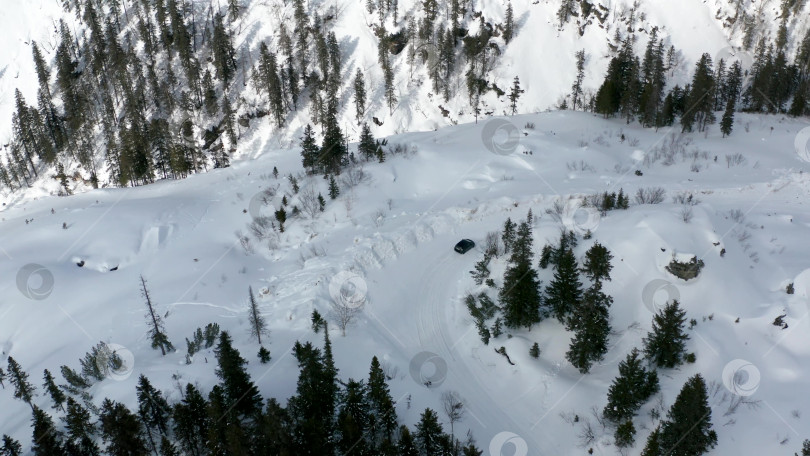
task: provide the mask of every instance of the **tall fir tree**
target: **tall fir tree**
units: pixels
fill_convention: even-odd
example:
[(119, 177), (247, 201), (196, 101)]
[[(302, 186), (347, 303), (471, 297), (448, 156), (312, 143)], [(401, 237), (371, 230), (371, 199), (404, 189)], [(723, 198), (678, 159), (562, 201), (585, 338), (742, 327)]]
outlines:
[(561, 245), (558, 258), (556, 262), (555, 270), (553, 278), (546, 289), (546, 302), (553, 314), (560, 322), (565, 323), (571, 315), (574, 310), (578, 307), (582, 299), (582, 285), (580, 281), (578, 273), (577, 262), (572, 249)]
[(541, 305), (540, 282), (536, 271), (532, 265), (533, 256), (532, 247), (533, 241), (531, 227), (527, 219), (519, 224), (514, 241), (510, 243), (511, 256), (504, 277), (503, 285), (499, 293), (499, 298), (503, 312), (504, 322), (508, 328), (530, 327), (541, 320), (540, 309)]
[(169, 340), (164, 328), (161, 316), (159, 314), (148, 290), (145, 278), (140, 275), (141, 288), (141, 292), (147, 308), (146, 318), (149, 329), (148, 333), (151, 341), (151, 345), (153, 349), (160, 349), (163, 356), (168, 352), (173, 351), (174, 347)]
[(33, 407), (32, 400), (36, 393), (36, 388), (28, 379), (29, 375), (23, 369), (17, 361), (12, 356), (8, 356), (8, 365), (7, 374), (9, 382), (14, 388), (13, 398), (19, 399)]
[(680, 306), (676, 299), (664, 305), (666, 306), (653, 316), (652, 329), (643, 340), (645, 357), (658, 367), (667, 368), (673, 368), (681, 364), (686, 350), (686, 341), (690, 338), (684, 331), (684, 325), (686, 321), (685, 312)]
[(704, 454), (715, 446), (717, 442), (716, 432), (712, 429), (711, 414), (705, 381), (700, 374), (696, 374), (687, 380), (667, 414), (667, 419), (662, 423), (660, 437), (661, 447), (668, 450), (672, 456), (698, 456)]
[(609, 388), (607, 397), (608, 401), (603, 411), (603, 416), (616, 423), (631, 419), (644, 402), (659, 390), (658, 376), (655, 370), (648, 370), (643, 366), (639, 351), (635, 347), (619, 365), (619, 373)]

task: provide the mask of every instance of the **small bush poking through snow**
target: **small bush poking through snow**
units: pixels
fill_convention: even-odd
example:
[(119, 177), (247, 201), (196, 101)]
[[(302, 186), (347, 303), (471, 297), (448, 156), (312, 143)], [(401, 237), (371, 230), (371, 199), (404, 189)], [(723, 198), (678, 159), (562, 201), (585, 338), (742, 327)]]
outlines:
[(637, 204), (659, 204), (663, 202), (666, 194), (666, 191), (661, 187), (648, 187), (644, 188), (639, 188), (636, 193), (635, 200)]

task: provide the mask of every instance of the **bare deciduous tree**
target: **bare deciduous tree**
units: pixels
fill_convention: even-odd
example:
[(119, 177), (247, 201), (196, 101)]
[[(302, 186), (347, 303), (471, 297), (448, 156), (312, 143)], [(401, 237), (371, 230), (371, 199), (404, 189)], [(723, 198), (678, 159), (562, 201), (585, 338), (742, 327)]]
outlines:
[(454, 436), (454, 426), (455, 422), (459, 421), (463, 418), (465, 410), (464, 409), (464, 404), (462, 399), (456, 391), (445, 391), (442, 395), (442, 402), (444, 411), (450, 422), (451, 428), (451, 436)]
[(336, 323), (341, 330), (343, 337), (346, 333), (346, 329), (356, 316), (362, 306), (358, 307), (354, 307), (348, 306), (343, 303), (332, 300), (332, 309)]
[(313, 186), (308, 186), (299, 192), (299, 200), (302, 212), (304, 212), (310, 219), (314, 219), (320, 211), (320, 204), (318, 199), (318, 195)]

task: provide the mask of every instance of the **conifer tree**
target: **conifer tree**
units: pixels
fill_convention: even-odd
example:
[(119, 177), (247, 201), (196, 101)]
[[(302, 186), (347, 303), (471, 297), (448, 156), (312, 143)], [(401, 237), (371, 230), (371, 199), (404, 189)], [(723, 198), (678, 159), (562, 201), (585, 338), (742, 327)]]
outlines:
[(227, 331), (222, 331), (219, 338), (219, 342), (214, 351), (217, 359), (217, 366), (215, 373), (220, 380), (224, 395), (237, 417), (244, 419), (254, 419), (261, 413), (262, 399), (257, 388), (251, 379), (245, 368), (247, 362), (233, 346), (231, 338)]
[(572, 249), (565, 246), (561, 245), (558, 258), (556, 264), (554, 275), (546, 290), (546, 301), (553, 314), (560, 322), (565, 323), (571, 314), (578, 306), (582, 298), (582, 286), (578, 276), (577, 262)]
[(694, 125), (696, 124), (698, 132), (703, 132), (708, 125), (712, 124), (715, 120), (714, 109), (714, 94), (716, 89), (711, 57), (707, 54), (703, 54), (697, 63), (693, 77), (691, 87), (686, 102), (686, 108), (681, 119), (681, 122), (684, 132), (692, 131)]
[(370, 160), (375, 157), (379, 146), (372, 134), (370, 128), (367, 123), (363, 123), (358, 146), (358, 151), (363, 158), (367, 160)]
[(265, 320), (258, 308), (258, 305), (251, 287), (249, 287), (249, 322), (251, 329), (251, 336), (256, 337), (260, 346), (262, 346), (261, 336), (267, 334), (267, 325)]
[(350, 378), (345, 386), (341, 396), (341, 406), (337, 417), (336, 430), (339, 435), (337, 445), (338, 450), (345, 454), (351, 452), (360, 455), (369, 454), (372, 445), (368, 438), (368, 429), (371, 424), (371, 418), (368, 414), (366, 388), (362, 381), (356, 381)]
[(302, 164), (310, 173), (314, 174), (318, 169), (318, 160), (319, 148), (316, 141), (314, 132), (310, 124), (307, 124), (304, 129), (303, 136), (301, 140), (301, 146)]
[(669, 454), (676, 456), (700, 456), (715, 446), (717, 442), (716, 432), (712, 429), (711, 414), (705, 382), (701, 374), (696, 374), (687, 380), (667, 414), (667, 419), (662, 423), (660, 437), (661, 447), (671, 449)]
[(661, 440), (661, 426), (659, 425), (652, 431), (648, 437), (645, 447), (642, 452), (640, 456), (661, 456), (664, 449)]
[(145, 278), (140, 275), (141, 291), (147, 307), (147, 314), (146, 312), (147, 323), (150, 329), (148, 333), (151, 341), (151, 345), (153, 349), (159, 348), (164, 357), (167, 351), (173, 351), (174, 348), (165, 332), (163, 325), (162, 319), (158, 313), (147, 288)]
[(526, 92), (522, 88), (521, 90), (519, 78), (515, 76), (513, 83), (508, 96), (510, 103), (511, 114), (515, 115), (517, 111), (517, 103), (522, 93)]
[(95, 437), (97, 430), (95, 426), (91, 421), (91, 413), (84, 407), (75, 401), (72, 397), (67, 397), (67, 411), (64, 420), (67, 433), (65, 444), (65, 449), (68, 454), (79, 456), (100, 456), (100, 451), (95, 441)]
[(503, 36), (505, 42), (507, 45), (511, 41), (514, 36), (514, 13), (513, 8), (511, 2), (508, 2), (505, 17)]
[(190, 383), (185, 386), (185, 392), (181, 401), (174, 405), (172, 413), (174, 434), (182, 449), (192, 456), (199, 456), (203, 455), (204, 440), (207, 436), (207, 431), (209, 428), (209, 419), (206, 411), (208, 406), (207, 401), (193, 384)]
[(659, 386), (657, 373), (653, 370), (648, 371), (642, 364), (639, 351), (635, 347), (619, 365), (619, 375), (613, 380), (608, 392), (608, 401), (603, 411), (603, 416), (615, 423), (619, 423), (632, 418), (636, 412), (646, 400), (658, 391)]
[(338, 197), (340, 193), (338, 185), (334, 177), (334, 175), (330, 175), (329, 178), (329, 185), (328, 190), (330, 198), (334, 200)]
[(53, 403), (53, 408), (64, 411), (64, 405), (66, 398), (65, 394), (59, 389), (55, 383), (52, 375), (49, 370), (45, 369), (44, 372), (44, 380), (43, 389), (47, 392), (51, 399)]
[(607, 344), (610, 332), (609, 317), (609, 308), (612, 303), (612, 299), (601, 291), (601, 282), (595, 282), (585, 293), (580, 303), (574, 308), (573, 313), (567, 324), (568, 329), (574, 329), (575, 333), (565, 357), (582, 373), (588, 373), (593, 363), (602, 360), (608, 349)]
[(576, 78), (572, 86), (572, 92), (571, 96), (572, 102), (571, 106), (573, 110), (581, 109), (583, 105), (583, 89), (582, 85), (584, 81), (585, 53), (584, 49), (576, 52), (575, 56), (576, 60)]
[(101, 412), (99, 416), (101, 435), (106, 445), (105, 455), (114, 456), (122, 456), (147, 455), (149, 451), (146, 443), (142, 437), (142, 428), (138, 417), (134, 414), (121, 403), (105, 399), (101, 406)]
[(385, 375), (376, 356), (375, 355), (372, 359), (369, 375), (368, 386), (368, 400), (370, 404), (369, 410), (370, 418), (370, 429), (373, 443), (377, 445), (381, 444), (383, 440), (391, 438), (396, 427), (396, 412), (386, 379)]
[(653, 318), (652, 329), (643, 340), (645, 357), (658, 367), (667, 368), (673, 368), (682, 363), (686, 348), (686, 341), (690, 338), (684, 331), (684, 325), (686, 321), (685, 311), (681, 309), (677, 299), (665, 305), (663, 309), (656, 313)]
[(540, 307), (541, 303), (540, 284), (536, 271), (532, 266), (532, 232), (528, 221), (524, 221), (519, 225), (514, 242), (510, 242), (511, 246), (511, 254), (508, 266), (504, 274), (504, 282), (499, 294), (505, 325), (510, 328), (528, 327), (541, 320)]
[(355, 116), (359, 125), (365, 113), (366, 99), (366, 94), (364, 78), (362, 71), (358, 68), (354, 79), (355, 101)]
[(610, 275), (612, 268), (611, 261), (613, 257), (609, 250), (596, 241), (594, 244), (586, 253), (582, 268), (582, 271), (589, 280), (600, 283), (604, 280), (611, 280)]
[(397, 445), (398, 456), (419, 456), (419, 451), (412, 434), (407, 426), (403, 425), (400, 427), (399, 438)]
[(6, 434), (3, 434), (2, 439), (2, 446), (0, 446), (0, 455), (5, 456), (22, 456), (22, 447), (20, 443), (16, 440)]
[(14, 388), (14, 398), (19, 399), (33, 407), (32, 400), (36, 394), (34, 385), (27, 380), (29, 376), (16, 361), (12, 356), (9, 356), (7, 374), (9, 382)]
[(420, 450), (420, 454), (429, 455), (440, 454), (443, 431), (442, 427), (438, 420), (438, 415), (432, 409), (428, 408), (420, 415), (420, 420), (416, 427), (416, 437), (417, 445)]
[(507, 218), (506, 222), (505, 220), (503, 231), (501, 237), (504, 248), (504, 254), (509, 253), (515, 238), (515, 232), (516, 224), (510, 220), (512, 218)]
[(144, 427), (147, 439), (153, 451), (157, 453), (161, 437), (168, 436), (170, 414), (171, 409), (166, 400), (159, 391), (152, 386), (147, 377), (141, 374), (138, 381), (136, 388), (138, 403), (138, 415)]
[(720, 127), (721, 132), (723, 137), (729, 136), (732, 132), (734, 120), (734, 104), (732, 100), (729, 100), (726, 105), (726, 107), (721, 120)]
[(293, 439), (292, 443), (294, 454), (332, 454), (334, 445), (335, 388), (333, 384), (335, 380), (326, 363), (326, 356), (318, 349), (313, 347), (311, 343), (301, 344), (297, 342), (293, 351), (299, 365), (299, 375), (296, 395), (289, 399), (287, 409), (290, 416), (291, 428)]
[(36, 406), (32, 404), (33, 416), (33, 434), (32, 438), (33, 444), (31, 449), (34, 456), (60, 456), (64, 454), (64, 449), (62, 440), (63, 436), (61, 432), (56, 428), (52, 419), (48, 414)]

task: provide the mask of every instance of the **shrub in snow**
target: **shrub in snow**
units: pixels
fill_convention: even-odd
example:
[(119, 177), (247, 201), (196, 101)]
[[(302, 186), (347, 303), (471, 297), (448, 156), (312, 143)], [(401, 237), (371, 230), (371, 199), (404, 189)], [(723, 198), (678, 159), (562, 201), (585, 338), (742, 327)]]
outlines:
[(681, 262), (674, 258), (665, 269), (677, 277), (687, 281), (696, 277), (697, 277), (704, 266), (704, 262), (693, 256), (691, 259), (685, 262)]

